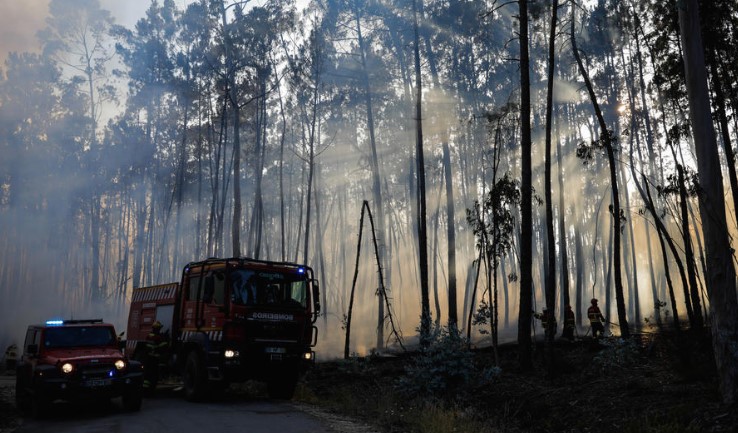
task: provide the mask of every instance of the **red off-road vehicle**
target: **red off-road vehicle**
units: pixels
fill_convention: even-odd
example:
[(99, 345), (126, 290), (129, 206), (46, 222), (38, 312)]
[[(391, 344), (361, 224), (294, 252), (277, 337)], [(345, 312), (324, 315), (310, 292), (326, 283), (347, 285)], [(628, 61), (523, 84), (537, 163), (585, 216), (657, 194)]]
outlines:
[(16, 369), (16, 400), (18, 408), (37, 417), (43, 417), (55, 400), (76, 401), (80, 400), (122, 397), (123, 408), (136, 412), (141, 408), (143, 372), (141, 364), (124, 356), (113, 325), (105, 323), (100, 319), (92, 320), (67, 320), (49, 321), (41, 325), (28, 326), (22, 355)]

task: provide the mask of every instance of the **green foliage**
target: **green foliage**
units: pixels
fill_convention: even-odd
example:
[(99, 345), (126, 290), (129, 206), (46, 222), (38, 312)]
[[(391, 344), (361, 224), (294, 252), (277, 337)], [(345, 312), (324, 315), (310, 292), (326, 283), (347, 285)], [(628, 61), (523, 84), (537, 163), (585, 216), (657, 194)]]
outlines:
[(619, 339), (604, 340), (600, 343), (606, 347), (595, 356), (592, 361), (592, 366), (603, 374), (607, 374), (614, 369), (626, 369), (634, 366), (639, 362), (640, 356), (640, 348), (634, 340), (618, 338)]
[(479, 305), (477, 310), (473, 316), (472, 321), (472, 325), (476, 326), (480, 326), (479, 332), (482, 334), (487, 334), (490, 332), (482, 326), (485, 325), (491, 320), (492, 314), (492, 310), (485, 299), (482, 299)]
[(483, 383), (493, 381), (501, 372), (497, 368), (480, 371), (475, 367), (473, 359), (475, 355), (469, 350), (467, 340), (456, 330), (443, 327), (434, 329), (429, 343), (405, 370), (406, 375), (398, 380), (397, 386), (399, 392), (408, 396), (419, 396), (434, 400), (440, 398), (450, 399), (456, 396), (459, 391), (473, 383)]
[(607, 135), (603, 134), (595, 140), (594, 140), (589, 143), (581, 142), (577, 145), (576, 154), (577, 158), (581, 159), (585, 165), (589, 164), (594, 158), (597, 153), (605, 154), (608, 144), (613, 147), (613, 150), (617, 150), (618, 138), (612, 130), (608, 130)]
[(475, 206), (471, 209), (467, 209), (467, 220), (477, 238), (477, 244), (479, 248), (484, 248), (488, 258), (494, 260), (506, 254), (510, 250), (514, 237), (515, 219), (511, 209), (520, 202), (521, 196), (519, 185), (512, 179), (510, 174), (506, 173), (503, 177), (497, 180), (488, 193), (480, 209), (479, 203), (475, 201)]

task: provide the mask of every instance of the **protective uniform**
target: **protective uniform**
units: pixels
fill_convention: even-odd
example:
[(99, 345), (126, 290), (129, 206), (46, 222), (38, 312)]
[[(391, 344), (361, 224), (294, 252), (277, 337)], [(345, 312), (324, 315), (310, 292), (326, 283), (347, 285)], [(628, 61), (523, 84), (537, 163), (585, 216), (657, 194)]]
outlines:
[(570, 340), (574, 340), (574, 332), (576, 324), (575, 321), (575, 316), (573, 311), (570, 305), (566, 305), (564, 315), (564, 327), (562, 337)]
[(166, 339), (161, 333), (162, 325), (160, 321), (155, 321), (152, 325), (152, 329), (147, 338), (148, 349), (144, 364), (144, 382), (143, 387), (146, 389), (154, 389), (159, 379), (159, 365), (163, 357), (163, 353), (168, 346)]
[(595, 339), (597, 339), (604, 334), (604, 327), (605, 319), (600, 310), (597, 304), (598, 300), (593, 298), (591, 301), (591, 305), (588, 309), (588, 316), (592, 330), (592, 334)]
[(553, 335), (555, 335), (557, 327), (557, 323), (555, 317), (551, 314), (549, 314), (548, 310), (544, 308), (543, 313), (534, 313), (534, 318), (541, 320), (544, 331), (547, 331), (551, 325)]

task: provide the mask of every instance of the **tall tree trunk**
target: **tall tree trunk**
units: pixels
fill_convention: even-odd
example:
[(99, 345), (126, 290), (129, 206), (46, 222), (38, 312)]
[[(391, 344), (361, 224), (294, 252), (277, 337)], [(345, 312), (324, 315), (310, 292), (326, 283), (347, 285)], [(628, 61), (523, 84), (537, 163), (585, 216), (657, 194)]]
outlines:
[(241, 257), (241, 243), (240, 239), (242, 210), (241, 193), (241, 169), (240, 165), (241, 157), (240, 130), (240, 113), (241, 109), (238, 97), (237, 85), (235, 76), (233, 56), (233, 46), (227, 22), (226, 9), (225, 1), (220, 1), (222, 29), (224, 37), (224, 51), (226, 66), (228, 77), (228, 98), (232, 108), (233, 126), (233, 213), (231, 230), (232, 240), (232, 256), (237, 257)]
[(520, 363), (523, 370), (530, 370), (532, 365), (531, 315), (532, 307), (532, 230), (532, 154), (530, 90), (528, 32), (528, 0), (519, 0), (519, 30), (520, 52), (521, 122), (521, 226), (520, 253), (520, 300), (518, 322), (518, 342)]
[(423, 149), (422, 106), (422, 91), (418, 18), (417, 0), (413, 0), (414, 36), (414, 58), (416, 93), (415, 109), (416, 119), (416, 148), (417, 200), (417, 219), (419, 266), (419, 273), (421, 296), (421, 317), (420, 332), (421, 344), (429, 344), (431, 319), (429, 297), (427, 235), (427, 220), (424, 158)]
[(600, 128), (600, 138), (606, 150), (609, 165), (610, 179), (612, 191), (612, 205), (611, 214), (613, 221), (613, 257), (615, 292), (619, 324), (622, 337), (628, 338), (630, 334), (625, 305), (621, 268), (621, 235), (622, 219), (618, 186), (617, 171), (613, 142), (613, 134), (607, 127), (587, 72), (582, 62), (576, 43), (576, 39), (574, 35), (576, 5), (572, 2), (571, 40), (574, 56), (581, 74), (585, 82)]
[[(556, 250), (553, 219), (553, 207), (551, 171), (552, 159), (553, 90), (554, 89), (555, 47), (558, 6), (558, 0), (553, 0), (552, 5), (548, 54), (547, 99), (546, 106), (544, 180), (545, 210), (545, 223), (547, 239), (547, 272), (545, 278), (545, 298), (548, 315), (542, 319), (551, 322), (556, 316)], [(556, 329), (550, 322), (546, 328), (545, 343), (548, 375), (551, 376), (555, 373), (554, 368), (555, 363), (553, 345)]]
[[(457, 288), (456, 261), (455, 209), (453, 187), (453, 179), (450, 152), (448, 140), (444, 132), (442, 132), (444, 137), (441, 144), (442, 150), (442, 161), (444, 172), (446, 198), (447, 240), (448, 278), (448, 326), (455, 329), (458, 325)], [(435, 53), (434, 53), (428, 30), (424, 27), (422, 31), (433, 82), (436, 89), (440, 91), (441, 89)], [(423, 9), (423, 4), (421, 0), (421, 12)]]
[(717, 118), (720, 126), (723, 148), (726, 156), (729, 181), (731, 186), (731, 194), (733, 210), (738, 219), (738, 177), (736, 174), (736, 158), (733, 150), (726, 111), (726, 104), (724, 91), (722, 85), (723, 84), (714, 61), (710, 65), (713, 85), (712, 86), (717, 113)]
[(693, 312), (692, 322), (689, 325), (695, 329), (703, 327), (703, 318), (701, 312), (699, 293), (696, 271), (695, 267), (696, 263), (692, 245), (691, 233), (688, 212), (688, 196), (685, 183), (684, 168), (681, 163), (677, 163), (678, 181), (680, 200), (680, 215), (682, 222), (682, 235), (687, 273), (689, 281), (689, 295)]
[[(381, 188), (381, 175), (379, 167), (375, 131), (373, 112), (373, 105), (371, 89), (366, 61), (366, 49), (361, 29), (361, 22), (358, 7), (355, 7), (354, 11), (357, 28), (358, 46), (360, 53), (362, 72), (362, 83), (367, 113), (367, 125), (371, 150), (372, 189), (372, 193), (377, 219), (378, 231), (377, 235), (380, 240), (380, 255), (382, 258), (382, 266), (386, 267), (387, 260), (384, 246), (386, 241), (385, 224), (385, 216), (383, 200)], [(385, 322), (384, 301), (382, 292), (378, 290), (377, 293), (378, 310), (377, 317), (377, 328), (376, 349), (381, 350), (384, 346), (384, 326)]]
[(564, 308), (571, 305), (570, 284), (567, 233), (567, 228), (565, 218), (566, 213), (564, 191), (564, 184), (562, 154), (563, 151), (558, 130), (559, 121), (556, 128), (557, 157), (558, 177), (557, 175), (559, 193), (558, 202), (558, 207), (559, 211), (558, 218), (560, 244), (559, 248), (560, 264), (560, 288), (562, 299), (562, 304)]
[(724, 404), (734, 404), (738, 396), (738, 353), (735, 349), (735, 343), (738, 339), (738, 300), (736, 296), (735, 271), (732, 259), (730, 240), (725, 213), (724, 192), (716, 139), (713, 127), (708, 93), (698, 5), (697, 0), (685, 0), (678, 3), (678, 10), (685, 69), (686, 84), (689, 101), (689, 110), (696, 150), (701, 191), (699, 204), (706, 250), (708, 272), (706, 276), (712, 319), (712, 344), (719, 377), (719, 386)]

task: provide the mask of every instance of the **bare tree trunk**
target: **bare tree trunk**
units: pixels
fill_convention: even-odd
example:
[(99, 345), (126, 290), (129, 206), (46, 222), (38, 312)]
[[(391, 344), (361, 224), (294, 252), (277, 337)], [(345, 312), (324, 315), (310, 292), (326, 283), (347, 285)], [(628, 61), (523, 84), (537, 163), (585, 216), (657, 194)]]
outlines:
[(241, 169), (240, 165), (241, 157), (240, 132), (240, 107), (236, 85), (235, 72), (233, 69), (233, 47), (227, 23), (225, 0), (220, 2), (221, 12), (222, 29), (224, 37), (224, 50), (226, 66), (228, 77), (228, 98), (232, 109), (233, 127), (233, 214), (231, 230), (232, 240), (232, 256), (237, 257), (241, 257), (241, 243), (240, 239), (242, 206), (241, 201)]
[[(449, 317), (448, 322), (449, 328), (457, 328), (458, 324), (457, 289), (456, 261), (455, 206), (454, 202), (453, 183), (451, 160), (448, 139), (444, 138), (441, 144), (446, 196), (447, 242), (448, 274), (448, 313)], [(422, 31), (433, 82), (434, 86), (440, 91), (441, 88), (435, 54), (428, 32), (425, 28)], [(421, 12), (423, 8), (422, 0), (421, 1)]]
[[(362, 71), (362, 82), (367, 113), (367, 124), (371, 153), (372, 187), (372, 193), (378, 225), (378, 236), (380, 240), (380, 248), (386, 240), (385, 225), (385, 217), (384, 206), (381, 187), (381, 175), (379, 166), (375, 134), (372, 94), (366, 62), (366, 57), (365, 46), (361, 28), (361, 24), (358, 7), (355, 7), (354, 11), (357, 28), (358, 48), (360, 52)], [(384, 306), (384, 302), (381, 291), (377, 291), (377, 305), (378, 309), (377, 318), (377, 331), (376, 346), (379, 351), (384, 348), (384, 325), (385, 319)], [(387, 255), (382, 252), (383, 264), (386, 268)]]
[(414, 52), (416, 95), (416, 157), (417, 189), (418, 195), (417, 199), (418, 225), (419, 273), (421, 296), (421, 317), (420, 332), (421, 344), (429, 344), (431, 319), (429, 297), (428, 270), (427, 223), (424, 156), (423, 151), (422, 106), (422, 89), (419, 38), (417, 0), (413, 0), (414, 32)]
[(607, 127), (587, 72), (584, 67), (576, 43), (574, 34), (576, 5), (572, 1), (571, 38), (574, 56), (588, 91), (601, 131), (600, 139), (606, 149), (609, 166), (612, 195), (612, 206), (611, 213), (613, 220), (613, 258), (615, 291), (620, 331), (623, 338), (628, 338), (630, 333), (625, 305), (621, 269), (621, 236), (622, 218), (619, 195), (616, 163), (613, 145), (613, 134)]
[(551, 171), (552, 157), (553, 96), (555, 60), (555, 46), (558, 5), (558, 0), (553, 0), (552, 5), (548, 54), (547, 98), (546, 107), (545, 144), (544, 179), (545, 211), (545, 223), (547, 239), (547, 271), (545, 279), (545, 294), (546, 306), (548, 314), (543, 320), (550, 320), (546, 328), (545, 348), (547, 363), (547, 368), (549, 377), (555, 374), (554, 368), (555, 364), (553, 345), (556, 329), (551, 322), (556, 316), (556, 250), (553, 218), (553, 207)]
[(532, 367), (531, 317), (533, 288), (532, 281), (532, 174), (531, 170), (532, 164), (531, 152), (532, 148), (531, 123), (528, 30), (528, 0), (518, 0), (519, 12), (520, 69), (521, 103), (521, 225), (520, 252), (520, 300), (518, 322), (518, 340), (521, 369), (529, 371)]
[(698, 6), (697, 0), (684, 0), (678, 4), (681, 39), (684, 55), (686, 84), (689, 101), (689, 109), (696, 149), (700, 186), (700, 210), (707, 254), (707, 282), (712, 318), (712, 343), (719, 379), (719, 386), (724, 404), (734, 404), (738, 396), (738, 353), (735, 349), (735, 343), (738, 339), (738, 300), (736, 296), (735, 270), (733, 264), (725, 211), (723, 184), (715, 134), (713, 127), (708, 92)]

